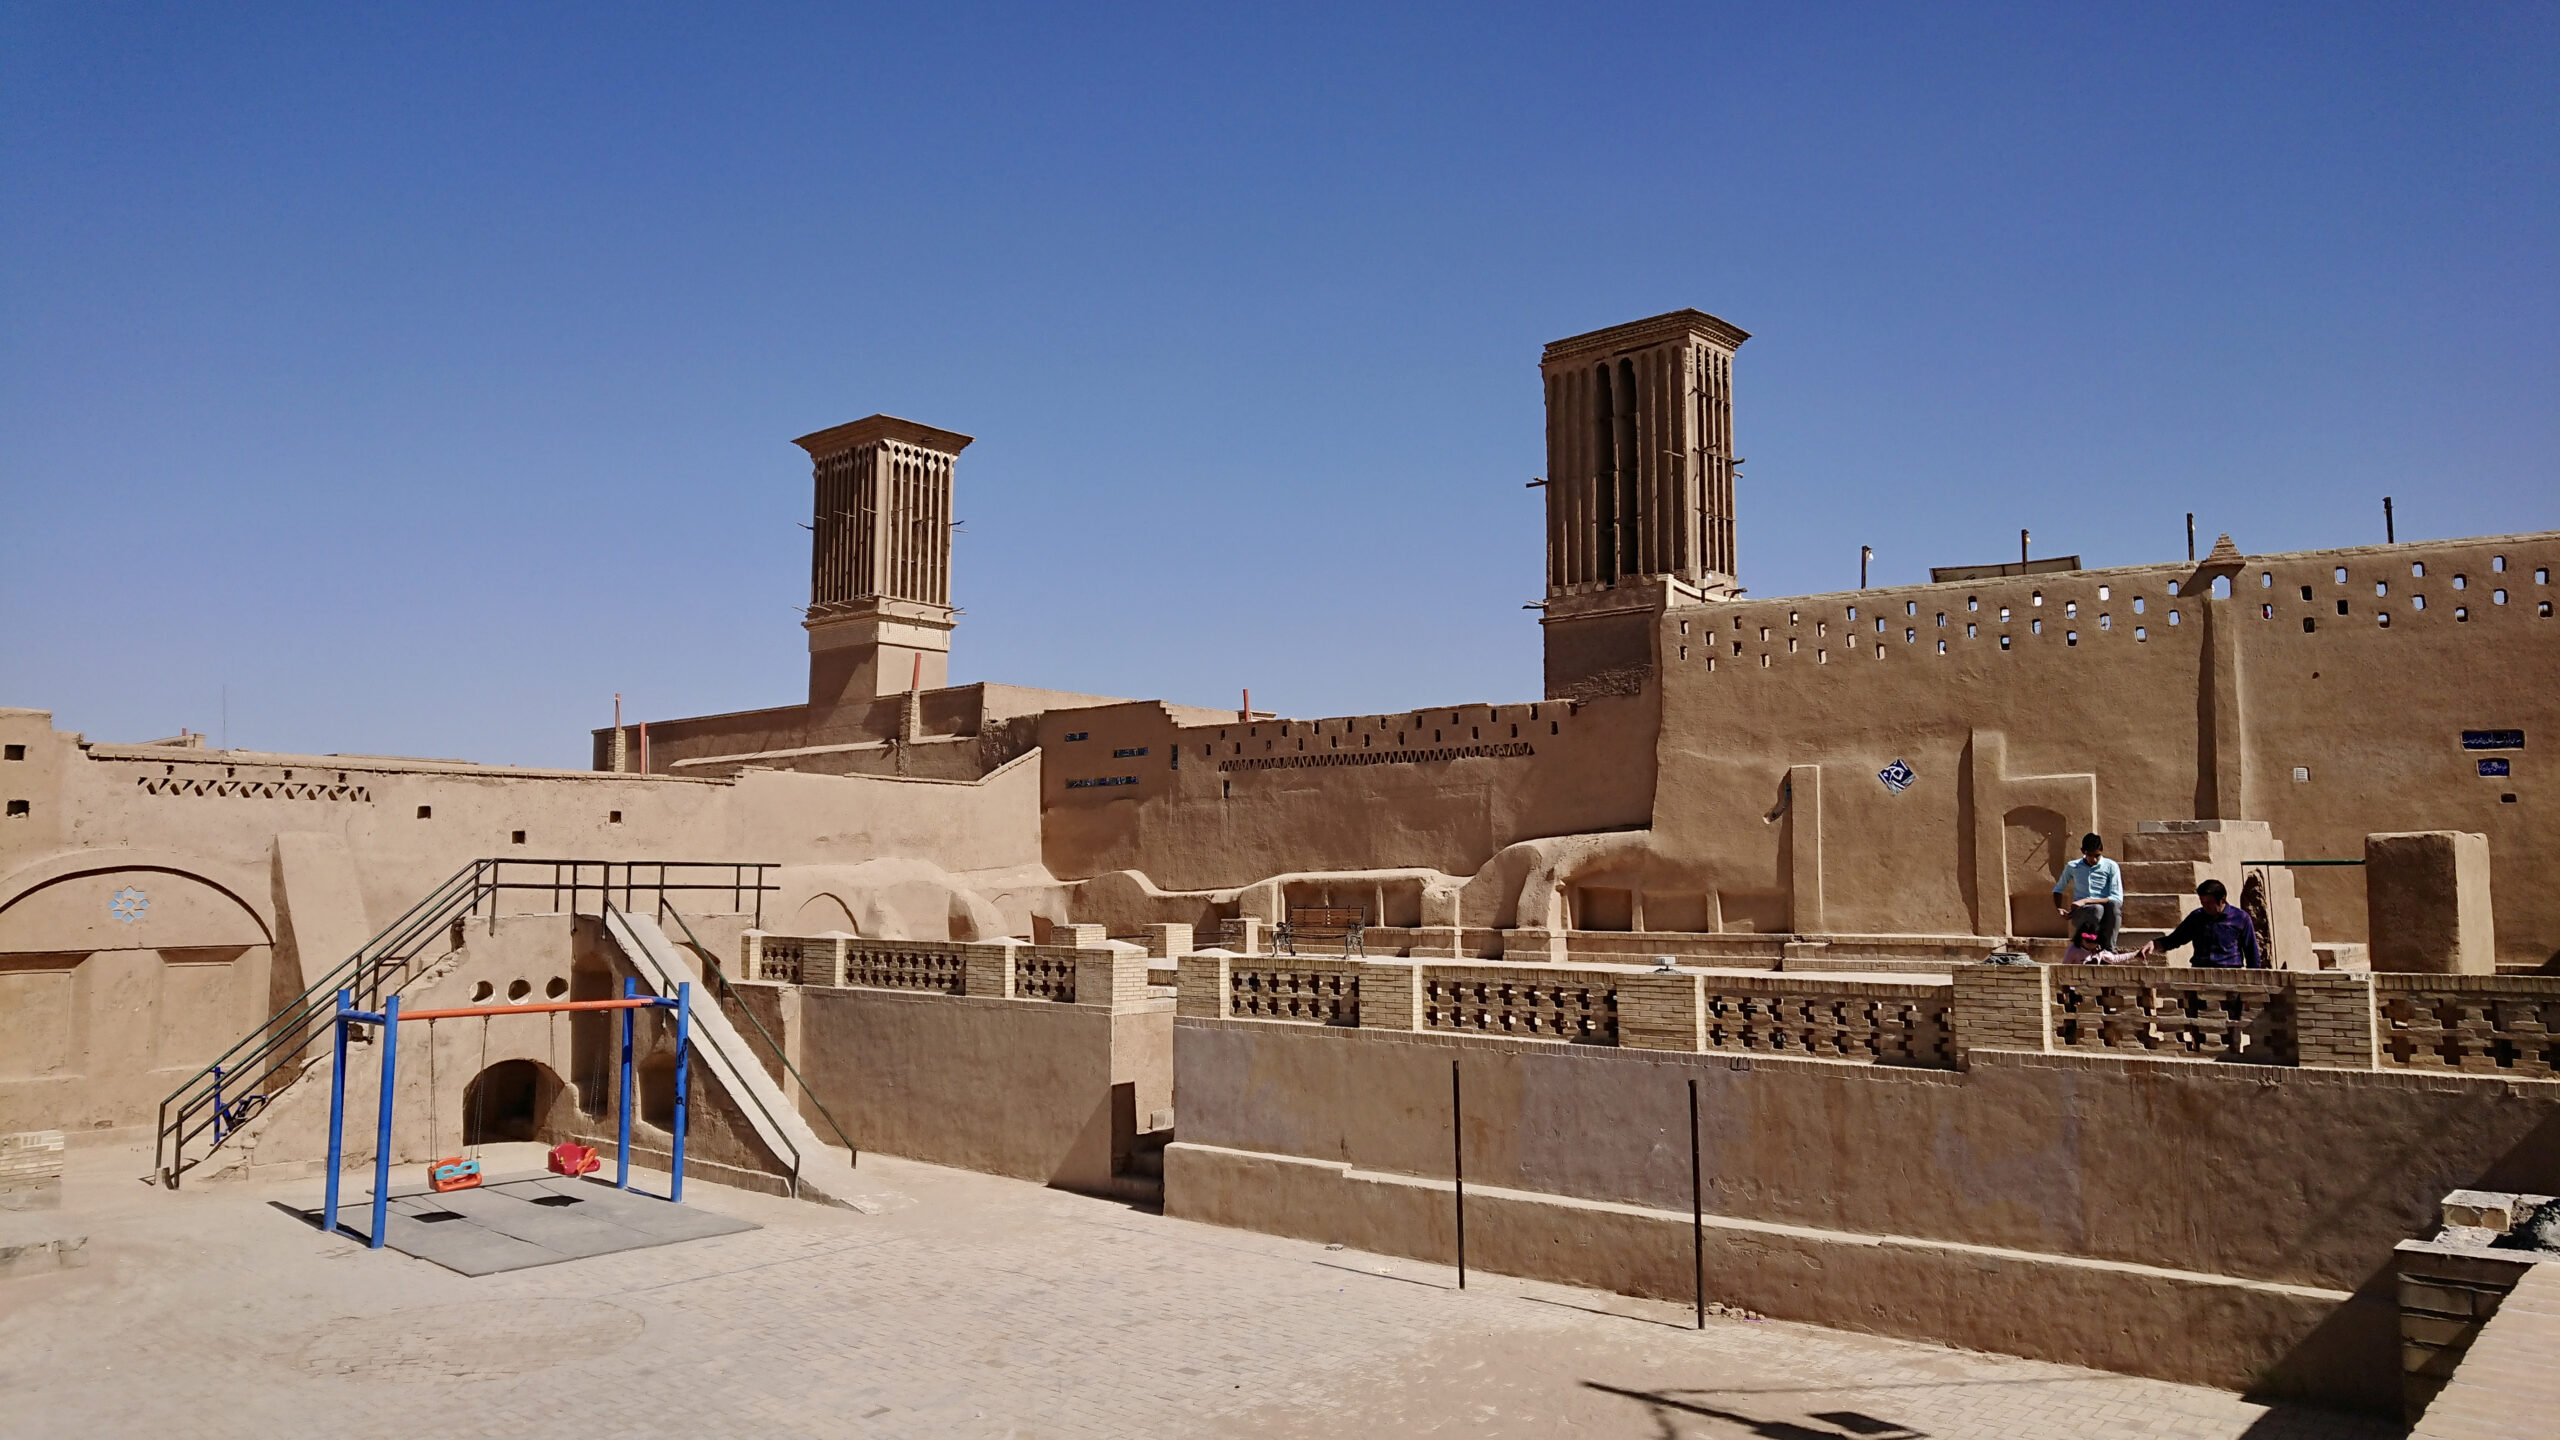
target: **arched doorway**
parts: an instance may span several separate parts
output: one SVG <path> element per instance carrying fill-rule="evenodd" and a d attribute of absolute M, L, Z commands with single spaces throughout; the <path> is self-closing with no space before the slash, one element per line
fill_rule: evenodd
<path fill-rule="evenodd" d="M 539 1139 L 542 1125 L 561 1089 L 561 1082 L 548 1068 L 528 1059 L 512 1059 L 489 1065 L 466 1085 L 463 1100 L 464 1144 L 469 1145 Z"/>

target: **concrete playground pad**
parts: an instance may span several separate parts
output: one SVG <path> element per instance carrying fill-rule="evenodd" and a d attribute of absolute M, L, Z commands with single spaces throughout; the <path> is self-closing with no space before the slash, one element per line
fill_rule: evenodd
<path fill-rule="evenodd" d="M 1689 1307 L 1477 1272 L 1461 1292 L 1448 1266 L 1206 1225 L 1040 1185 L 865 1153 L 848 1209 L 688 1181 L 685 1207 L 740 1222 L 730 1234 L 477 1277 L 285 1220 L 274 1206 L 307 1207 L 313 1176 L 191 1184 L 175 1192 L 139 1183 L 150 1150 L 93 1143 L 71 1149 L 62 1216 L 90 1238 L 88 1264 L 0 1280 L 0 1440 L 279 1440 L 418 1440 L 425 1415 L 437 1437 L 614 1436 L 621 1440 L 835 1440 L 839 1437 L 1038 1437 L 1042 1440 L 1288 1440 L 1371 1435 L 1506 1440 L 1888 1440 L 2397 1440 L 2405 1428 L 2387 1419 L 2254 1401 L 2223 1391 L 1736 1314 L 1729 1306 L 1697 1329 Z"/>
<path fill-rule="evenodd" d="M 464 1275 L 479 1276 L 753 1230 L 752 1223 L 636 1190 L 624 1191 L 597 1180 L 532 1175 L 445 1193 L 394 1189 L 386 1206 L 384 1246 Z M 341 1199 L 340 1230 L 368 1243 L 371 1238 L 371 1193 Z M 316 1207 L 289 1210 L 317 1225 L 322 1211 Z"/>

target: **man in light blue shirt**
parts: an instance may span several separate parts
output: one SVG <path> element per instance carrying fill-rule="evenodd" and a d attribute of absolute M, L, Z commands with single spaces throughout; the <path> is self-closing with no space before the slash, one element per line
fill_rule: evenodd
<path fill-rule="evenodd" d="M 2082 838 L 2082 858 L 2066 865 L 2054 888 L 2058 910 L 2068 918 L 2073 936 L 2094 928 L 2100 951 L 2113 952 L 2117 940 L 2123 897 L 2121 873 L 2117 862 L 2104 856 L 2101 837 L 2092 832 Z M 2094 922 L 2082 912 L 2083 902 L 2103 902 L 2086 908 L 2096 911 Z"/>

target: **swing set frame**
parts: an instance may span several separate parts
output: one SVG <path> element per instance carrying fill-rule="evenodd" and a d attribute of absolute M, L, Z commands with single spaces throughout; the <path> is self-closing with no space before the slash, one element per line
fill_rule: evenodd
<path fill-rule="evenodd" d="M 386 996 L 380 1013 L 355 1010 L 352 990 L 340 989 L 333 1018 L 333 1062 L 326 1186 L 322 1230 L 333 1235 L 338 1229 L 348 1049 L 353 1028 L 363 1026 L 379 1027 L 381 1073 L 369 1249 L 384 1248 L 398 1054 L 397 1026 L 405 1022 L 501 1015 L 593 1011 L 622 1011 L 618 1129 L 615 1188 L 629 1191 L 636 1011 L 669 1008 L 677 1013 L 670 1203 L 681 1203 L 685 1172 L 690 1044 L 690 982 L 679 982 L 674 998 L 638 996 L 636 979 L 625 978 L 622 999 L 463 1007 L 402 1012 L 398 995 Z"/>

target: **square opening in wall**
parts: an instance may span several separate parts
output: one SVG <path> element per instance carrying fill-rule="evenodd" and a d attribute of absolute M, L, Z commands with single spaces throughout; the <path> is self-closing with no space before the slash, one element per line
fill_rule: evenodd
<path fill-rule="evenodd" d="M 2300 783 L 2308 782 L 2310 778 L 2310 770 L 2306 767 L 2298 766 L 2292 768 L 2292 777 L 2295 782 Z"/>
<path fill-rule="evenodd" d="M 519 845 L 525 844 L 527 839 L 527 832 L 522 830 L 516 830 L 511 833 L 511 843 Z"/>
<path fill-rule="evenodd" d="M 13 818 L 29 816 L 31 809 L 30 801 L 23 799 L 11 799 L 6 802 L 6 815 Z"/>
<path fill-rule="evenodd" d="M 416 810 L 416 818 L 421 820 L 432 819 L 432 807 L 427 805 L 419 805 Z"/>
<path fill-rule="evenodd" d="M 608 823 L 615 824 L 620 824 L 623 820 L 623 812 L 617 810 L 609 811 L 608 819 Z"/>
<path fill-rule="evenodd" d="M 24 761 L 26 753 L 26 747 L 22 744 L 10 744 L 5 746 L 5 750 L 0 752 L 9 761 Z"/>

